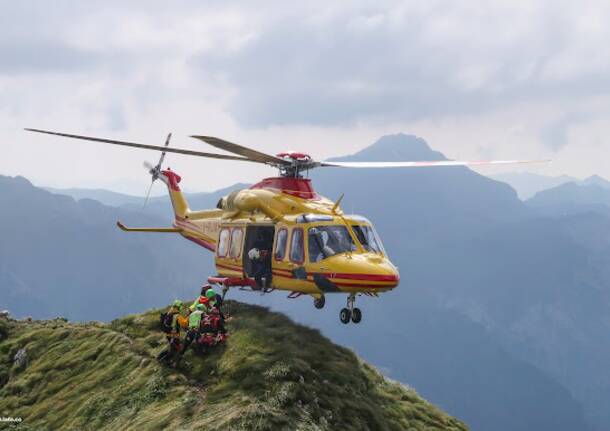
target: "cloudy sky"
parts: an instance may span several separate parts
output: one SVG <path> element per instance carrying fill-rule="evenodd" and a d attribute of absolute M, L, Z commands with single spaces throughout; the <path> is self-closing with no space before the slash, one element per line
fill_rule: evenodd
<path fill-rule="evenodd" d="M 155 159 L 157 154 L 25 133 L 22 127 L 36 127 L 161 145 L 167 132 L 174 132 L 173 145 L 207 151 L 209 147 L 188 137 L 191 133 L 217 136 L 272 153 L 288 149 L 304 150 L 319 159 L 356 152 L 385 134 L 404 132 L 424 137 L 432 147 L 455 159 L 553 158 L 553 165 L 529 167 L 529 171 L 552 175 L 564 173 L 582 177 L 597 173 L 610 178 L 610 48 L 610 3 L 589 1 L 476 1 L 460 2 L 420 1 L 221 2 L 186 1 L 0 1 L 0 175 L 23 175 L 40 185 L 67 187 L 107 187 L 143 195 L 148 180 L 141 161 Z M 183 174 L 185 189 L 210 190 L 239 181 L 248 182 L 274 171 L 270 168 L 168 155 L 168 165 Z"/>

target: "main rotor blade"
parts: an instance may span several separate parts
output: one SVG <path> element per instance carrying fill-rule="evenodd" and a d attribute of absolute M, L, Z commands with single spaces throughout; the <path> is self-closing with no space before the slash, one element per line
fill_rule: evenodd
<path fill-rule="evenodd" d="M 163 163 L 164 159 L 166 155 L 166 151 L 164 150 L 161 155 L 160 159 L 157 165 L 157 168 L 160 169 Z M 173 133 L 169 133 L 164 144 L 164 147 L 168 147 L 169 145 L 172 134 Z"/>
<path fill-rule="evenodd" d="M 244 161 L 262 163 L 257 160 L 229 155 L 217 154 L 209 153 L 177 148 L 161 146 L 141 144 L 93 137 L 55 132 L 37 129 L 26 128 L 23 130 L 34 132 L 47 134 L 83 140 L 106 143 L 116 145 L 132 147 L 136 148 L 154 150 L 164 152 L 168 152 L 194 156 L 218 159 Z"/>
<path fill-rule="evenodd" d="M 286 166 L 291 164 L 291 163 L 283 159 L 257 151 L 249 148 L 214 137 L 197 135 L 193 135 L 192 138 L 195 138 L 205 142 L 217 148 L 236 154 L 240 155 L 252 160 L 277 166 L 277 165 Z"/>
<path fill-rule="evenodd" d="M 547 163 L 551 160 L 513 160 L 491 161 L 462 161 L 445 160 L 441 161 L 413 161 L 391 162 L 326 162 L 320 162 L 318 166 L 327 167 L 361 168 L 400 168 L 423 167 L 446 166 L 477 166 L 496 165 L 519 164 L 542 163 Z"/>

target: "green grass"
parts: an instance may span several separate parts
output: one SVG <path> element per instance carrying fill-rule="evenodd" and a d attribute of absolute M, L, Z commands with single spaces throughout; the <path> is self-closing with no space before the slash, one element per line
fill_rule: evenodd
<path fill-rule="evenodd" d="M 347 349 L 335 345 L 314 330 L 294 324 L 287 317 L 264 308 L 228 301 L 225 309 L 234 317 L 228 324 L 230 336 L 227 344 L 202 357 L 187 353 L 178 369 L 165 368 L 156 362 L 155 357 L 166 345 L 158 324 L 158 309 L 143 314 L 126 316 L 107 325 L 99 323 L 76 324 L 58 320 L 29 322 L 15 321 L 0 327 L 0 416 L 21 416 L 25 421 L 12 429 L 33 430 L 160 430 L 168 428 L 175 430 L 205 429 L 211 430 L 467 430 L 466 426 L 419 397 L 415 392 L 385 378 Z M 28 350 L 28 366 L 18 371 L 11 362 L 14 355 L 22 346 Z"/>

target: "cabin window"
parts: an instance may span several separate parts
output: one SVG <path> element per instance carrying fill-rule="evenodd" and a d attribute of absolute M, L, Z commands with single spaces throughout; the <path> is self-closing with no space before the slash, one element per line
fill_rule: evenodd
<path fill-rule="evenodd" d="M 231 236 L 230 257 L 233 258 L 238 258 L 241 254 L 242 243 L 243 237 L 243 230 L 240 228 L 236 228 L 232 230 Z"/>
<path fill-rule="evenodd" d="M 291 246 L 290 251 L 290 260 L 295 263 L 302 263 L 304 260 L 304 236 L 303 229 L 299 228 L 295 228 L 292 232 Z"/>
<path fill-rule="evenodd" d="M 230 234 L 230 230 L 227 228 L 223 228 L 220 232 L 219 238 L 218 251 L 218 256 L 221 257 L 225 257 L 229 248 Z"/>
<path fill-rule="evenodd" d="M 353 225 L 352 228 L 358 240 L 366 251 L 370 252 L 379 253 L 383 253 L 384 251 L 383 247 L 379 238 L 377 234 L 372 226 L 364 225 Z"/>
<path fill-rule="evenodd" d="M 342 253 L 351 252 L 356 250 L 355 244 L 346 226 L 340 225 L 328 225 L 324 226 L 311 227 L 308 231 L 308 248 L 310 261 L 315 263 L 334 255 Z"/>
<path fill-rule="evenodd" d="M 277 235 L 275 251 L 274 255 L 276 260 L 279 261 L 283 260 L 285 256 L 288 237 L 288 233 L 287 229 L 283 228 L 279 230 Z"/>

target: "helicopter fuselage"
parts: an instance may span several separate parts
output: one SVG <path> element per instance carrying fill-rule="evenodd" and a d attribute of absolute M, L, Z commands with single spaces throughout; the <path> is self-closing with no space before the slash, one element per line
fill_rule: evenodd
<path fill-rule="evenodd" d="M 167 184 L 175 213 L 174 226 L 181 235 L 214 253 L 218 277 L 212 278 L 233 286 L 257 286 L 254 278 L 257 272 L 268 288 L 288 291 L 294 294 L 308 294 L 316 298 L 334 292 L 376 294 L 396 288 L 399 281 L 398 270 L 390 261 L 372 224 L 365 217 L 343 214 L 338 204 L 317 194 L 313 189 L 309 179 L 284 177 L 268 178 L 247 189 L 236 191 L 222 198 L 214 210 L 191 211 L 179 188 L 180 177 L 173 171 L 162 171 L 161 179 Z"/>

